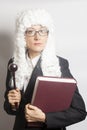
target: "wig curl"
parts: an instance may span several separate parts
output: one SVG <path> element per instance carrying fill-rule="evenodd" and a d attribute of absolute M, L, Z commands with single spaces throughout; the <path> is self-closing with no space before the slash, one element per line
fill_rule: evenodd
<path fill-rule="evenodd" d="M 18 14 L 16 21 L 16 32 L 15 47 L 13 57 L 14 57 L 14 61 L 18 66 L 18 70 L 16 72 L 16 84 L 18 88 L 23 89 L 23 87 L 26 81 L 28 85 L 28 83 L 32 73 L 33 69 L 31 65 L 30 59 L 28 59 L 28 62 L 26 57 L 27 56 L 26 49 L 26 43 L 24 35 L 26 30 L 33 25 L 39 25 L 46 26 L 49 31 L 48 39 L 47 42 L 46 46 L 41 55 L 41 68 L 44 76 L 56 76 L 60 77 L 61 75 L 60 67 L 59 64 L 59 60 L 56 56 L 55 46 L 54 29 L 54 25 L 51 17 L 47 11 L 43 9 L 32 9 L 30 10 L 26 10 Z"/>

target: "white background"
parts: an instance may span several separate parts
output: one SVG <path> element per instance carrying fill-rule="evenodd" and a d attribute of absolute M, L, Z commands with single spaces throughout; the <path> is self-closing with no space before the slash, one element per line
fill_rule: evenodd
<path fill-rule="evenodd" d="M 68 59 L 69 61 L 70 69 L 75 78 L 77 79 L 78 83 L 79 90 L 81 94 L 82 95 L 86 105 L 87 106 L 87 57 L 87 1 L 85 0 L 3 0 L 0 4 L 0 130 L 12 130 L 12 128 L 14 121 L 14 117 L 6 114 L 3 109 L 4 96 L 5 86 L 5 82 L 7 66 L 7 62 L 10 57 L 12 53 L 12 46 L 11 37 L 13 33 L 14 29 L 15 18 L 17 13 L 18 12 L 23 9 L 34 8 L 44 8 L 48 10 L 52 16 L 55 22 L 56 28 L 55 35 L 56 33 L 56 48 L 57 54 Z M 87 119 L 79 123 L 67 127 L 67 130 L 86 130 L 87 128 Z"/>

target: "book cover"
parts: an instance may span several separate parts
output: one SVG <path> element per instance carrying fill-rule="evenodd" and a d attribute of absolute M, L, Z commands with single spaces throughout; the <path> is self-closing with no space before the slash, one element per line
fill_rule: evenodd
<path fill-rule="evenodd" d="M 31 104 L 38 107 L 39 108 L 44 112 L 46 113 L 47 112 L 53 112 L 62 111 L 68 109 L 71 103 L 73 96 L 74 93 L 76 88 L 76 80 L 69 78 L 63 78 L 47 77 L 37 77 L 33 93 Z"/>

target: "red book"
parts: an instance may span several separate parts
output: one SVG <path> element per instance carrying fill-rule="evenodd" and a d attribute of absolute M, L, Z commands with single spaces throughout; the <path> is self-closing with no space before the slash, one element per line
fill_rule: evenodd
<path fill-rule="evenodd" d="M 76 88 L 76 80 L 69 78 L 63 78 L 47 77 L 37 77 L 35 85 L 33 94 L 31 104 L 38 107 L 39 108 L 44 112 L 46 113 L 47 112 L 52 112 L 63 111 L 69 108 L 70 105 Z"/>

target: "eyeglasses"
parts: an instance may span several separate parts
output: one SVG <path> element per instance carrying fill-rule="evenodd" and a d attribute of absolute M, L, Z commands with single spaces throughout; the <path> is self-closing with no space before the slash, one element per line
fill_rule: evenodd
<path fill-rule="evenodd" d="M 25 33 L 26 34 L 31 37 L 31 36 L 35 36 L 36 33 L 39 33 L 40 36 L 47 36 L 49 32 L 47 29 L 33 30 L 35 29 L 28 29 L 30 30 L 26 30 Z"/>

